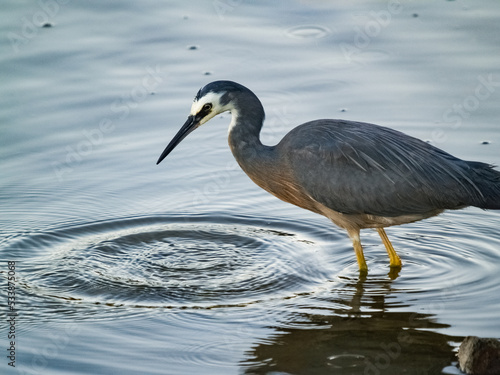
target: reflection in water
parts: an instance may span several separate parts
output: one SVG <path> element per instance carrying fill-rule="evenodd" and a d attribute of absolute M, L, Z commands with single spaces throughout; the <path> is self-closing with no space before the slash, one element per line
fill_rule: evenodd
<path fill-rule="evenodd" d="M 388 301 L 393 290 L 390 281 L 345 280 L 343 295 L 325 302 L 329 302 L 334 306 L 345 306 L 332 308 L 323 313 L 299 313 L 293 316 L 286 326 L 276 330 L 276 334 L 256 344 L 247 354 L 247 358 L 241 364 L 247 374 L 336 374 L 363 375 L 439 374 L 443 368 L 455 361 L 453 342 L 459 342 L 461 338 L 438 333 L 449 325 L 436 322 L 434 315 L 415 312 L 397 311 L 395 304 Z"/>

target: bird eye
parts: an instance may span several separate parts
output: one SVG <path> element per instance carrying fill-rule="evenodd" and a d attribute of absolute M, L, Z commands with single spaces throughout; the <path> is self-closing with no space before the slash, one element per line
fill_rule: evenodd
<path fill-rule="evenodd" d="M 212 108 L 212 104 L 210 103 L 206 103 L 208 104 L 205 104 L 202 108 L 203 111 L 207 111 L 207 112 L 211 110 Z"/>

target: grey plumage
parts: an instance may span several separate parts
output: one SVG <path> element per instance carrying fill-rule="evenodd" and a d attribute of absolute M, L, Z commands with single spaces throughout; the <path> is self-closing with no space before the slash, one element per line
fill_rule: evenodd
<path fill-rule="evenodd" d="M 301 186 L 316 200 L 336 211 L 347 214 L 357 214 L 362 213 L 381 216 L 395 216 L 419 213 L 424 214 L 435 210 L 456 209 L 471 206 L 493 209 L 500 209 L 500 173 L 487 164 L 463 161 L 427 143 L 392 129 L 371 124 L 340 120 L 316 120 L 299 126 L 286 135 L 276 147 L 281 157 L 291 164 L 295 177 Z"/>
<path fill-rule="evenodd" d="M 347 231 L 352 240 L 360 270 L 364 272 L 367 268 L 359 237 L 359 230 L 365 228 L 376 228 L 389 254 L 391 267 L 399 268 L 402 264 L 383 228 L 392 225 L 404 224 L 437 215 L 447 209 L 458 209 L 471 206 L 487 209 L 500 209 L 500 173 L 489 164 L 461 160 L 423 141 L 386 127 L 365 123 L 341 120 L 316 120 L 301 125 L 293 129 L 275 146 L 266 146 L 261 143 L 259 136 L 265 115 L 261 102 L 253 92 L 238 83 L 227 81 L 215 81 L 198 90 L 187 121 L 162 153 L 157 163 L 161 162 L 189 133 L 219 113 L 230 111 L 232 116 L 229 132 L 229 145 L 240 166 L 255 183 L 282 200 L 323 215 Z"/>

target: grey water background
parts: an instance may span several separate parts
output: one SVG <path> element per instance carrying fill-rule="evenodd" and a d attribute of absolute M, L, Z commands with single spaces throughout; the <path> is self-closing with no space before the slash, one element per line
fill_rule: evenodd
<path fill-rule="evenodd" d="M 220 116 L 193 133 L 159 166 L 154 165 L 160 153 L 185 120 L 196 91 L 211 80 L 230 79 L 246 85 L 262 99 L 267 115 L 262 137 L 265 144 L 275 144 L 288 130 L 305 121 L 321 118 L 344 118 L 389 126 L 425 140 L 461 158 L 500 165 L 499 101 L 500 97 L 500 7 L 497 1 L 253 1 L 224 0 L 204 1 L 2 1 L 0 19 L 0 94 L 1 160 L 0 274 L 7 279 L 7 261 L 16 261 L 16 368 L 9 367 L 5 354 L 0 359 L 1 374 L 460 374 L 455 365 L 456 348 L 464 336 L 500 337 L 500 213 L 471 208 L 387 230 L 405 265 L 397 278 L 388 276 L 388 257 L 375 231 L 362 232 L 370 274 L 361 280 L 349 238 L 326 219 L 277 200 L 253 184 L 235 163 L 226 142 L 229 114 Z M 6 321 L 7 282 L 2 280 L 0 321 Z M 3 354 L 9 346 L 4 322 L 0 334 Z"/>

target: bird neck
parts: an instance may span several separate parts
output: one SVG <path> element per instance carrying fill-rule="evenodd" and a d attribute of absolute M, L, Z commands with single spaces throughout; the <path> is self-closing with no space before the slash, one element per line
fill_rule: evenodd
<path fill-rule="evenodd" d="M 239 107 L 231 109 L 232 119 L 229 128 L 228 141 L 232 152 L 236 159 L 240 164 L 246 160 L 254 160 L 260 156 L 263 156 L 269 147 L 263 145 L 260 140 L 260 133 L 265 116 L 263 107 L 258 99 L 252 103 L 245 102 L 246 107 Z"/>
<path fill-rule="evenodd" d="M 260 140 L 260 132 L 263 125 L 264 117 L 264 112 L 261 106 L 259 110 L 248 111 L 246 110 L 232 110 L 232 120 L 229 129 L 229 134 L 228 139 L 231 150 L 236 160 L 242 169 L 257 185 L 275 195 L 274 189 L 269 183 L 273 181 L 267 177 L 270 175 L 277 175 L 278 171 L 274 171 L 278 164 L 273 156 L 274 147 L 264 146 Z"/>

